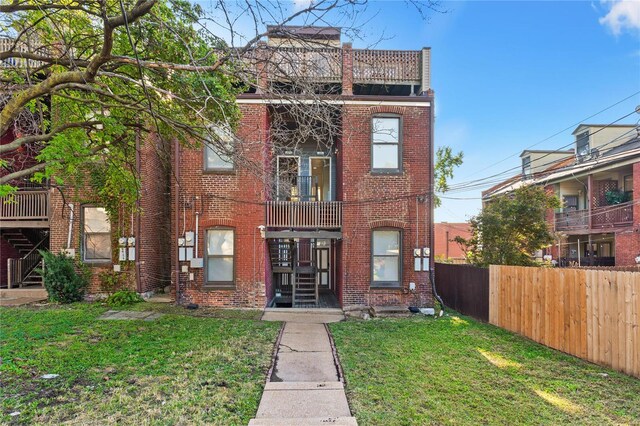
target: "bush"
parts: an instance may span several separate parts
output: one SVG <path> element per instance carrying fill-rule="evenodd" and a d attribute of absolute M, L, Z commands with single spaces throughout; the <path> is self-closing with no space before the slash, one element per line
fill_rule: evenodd
<path fill-rule="evenodd" d="M 127 284 L 126 275 L 122 273 L 118 273 L 113 271 L 99 273 L 101 291 L 111 295 L 118 291 L 125 290 Z"/>
<path fill-rule="evenodd" d="M 105 300 L 106 304 L 112 307 L 119 307 L 131 305 L 136 303 L 143 302 L 143 298 L 134 291 L 126 290 L 117 291 L 112 294 Z"/>
<path fill-rule="evenodd" d="M 89 278 L 90 274 L 84 265 L 69 257 L 62 253 L 57 255 L 47 251 L 39 251 L 43 257 L 45 266 L 41 271 L 44 281 L 44 285 L 48 293 L 49 299 L 51 301 L 62 303 L 70 303 L 82 300 L 86 289 L 89 284 Z"/>

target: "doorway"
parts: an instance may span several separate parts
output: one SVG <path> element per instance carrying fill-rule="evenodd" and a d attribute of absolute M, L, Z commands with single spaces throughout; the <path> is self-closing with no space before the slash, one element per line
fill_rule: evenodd
<path fill-rule="evenodd" d="M 313 189 L 316 201 L 331 201 L 331 157 L 309 157 L 309 164 L 310 174 L 315 185 L 315 188 Z"/>

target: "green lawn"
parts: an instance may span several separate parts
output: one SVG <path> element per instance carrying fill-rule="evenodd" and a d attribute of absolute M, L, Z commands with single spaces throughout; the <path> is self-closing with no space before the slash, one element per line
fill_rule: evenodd
<path fill-rule="evenodd" d="M 460 316 L 445 317 L 438 319 L 431 318 L 355 320 L 330 325 L 347 381 L 347 393 L 351 408 L 361 425 L 496 424 L 640 424 L 640 380 L 583 361 L 542 346 L 512 333 Z"/>
<path fill-rule="evenodd" d="M 280 324 L 255 321 L 258 316 L 255 311 L 198 310 L 193 313 L 204 317 L 187 316 L 184 309 L 140 303 L 133 310 L 150 309 L 169 312 L 155 322 L 133 321 L 98 321 L 97 317 L 108 309 L 99 305 L 82 303 L 63 307 L 27 308 L 0 308 L 0 424 L 58 424 L 64 422 L 84 424 L 246 424 L 255 415 Z M 44 374 L 59 374 L 58 378 L 48 380 L 40 378 Z M 13 412 L 20 412 L 19 416 L 9 416 Z"/>

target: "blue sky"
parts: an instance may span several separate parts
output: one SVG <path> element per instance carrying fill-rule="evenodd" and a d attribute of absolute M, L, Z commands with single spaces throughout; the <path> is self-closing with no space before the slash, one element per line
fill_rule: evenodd
<path fill-rule="evenodd" d="M 436 93 L 436 146 L 448 145 L 465 153 L 465 163 L 456 171 L 452 185 L 482 178 L 520 167 L 520 151 L 535 144 L 535 149 L 556 149 L 572 142 L 571 133 L 579 122 L 610 123 L 631 112 L 640 104 L 640 90 L 640 0 L 586 1 L 442 1 L 442 7 L 447 13 L 430 13 L 426 22 L 406 0 L 382 1 L 371 0 L 354 25 L 350 17 L 330 15 L 327 24 L 362 27 L 361 38 L 352 40 L 355 48 L 401 49 L 412 50 L 428 46 L 432 47 L 432 86 Z M 480 210 L 480 188 L 469 191 L 444 194 L 459 200 L 443 198 L 443 206 L 436 211 L 436 221 L 458 222 L 467 220 Z M 285 15 L 308 4 L 310 0 L 295 0 L 278 4 Z M 253 27 L 245 15 L 238 28 L 253 36 Z M 586 121 L 584 119 L 626 98 L 630 98 Z M 634 114 L 619 123 L 636 123 L 640 116 Z M 211 8 L 213 0 L 199 0 L 207 8 Z M 509 177 L 513 172 L 501 176 Z"/>
<path fill-rule="evenodd" d="M 393 37 L 378 44 L 378 48 L 420 49 L 423 45 L 432 47 L 432 85 L 436 93 L 436 146 L 448 145 L 465 153 L 465 162 L 455 173 L 453 183 L 482 178 L 520 166 L 520 151 L 566 128 L 572 128 L 538 145 L 535 149 L 556 149 L 571 142 L 573 125 L 611 105 L 640 91 L 640 2 L 537 1 L 533 2 L 510 1 L 488 2 L 484 1 L 444 2 L 447 14 L 431 14 L 428 22 L 423 21 L 401 2 L 372 2 L 369 9 L 380 9 L 370 28 L 385 28 L 385 35 Z M 445 195 L 469 200 L 443 199 L 443 206 L 436 211 L 436 221 L 465 221 L 480 210 L 479 189 L 466 192 L 457 192 Z M 633 111 L 640 102 L 640 93 L 587 121 L 594 123 L 609 123 Z M 640 116 L 635 114 L 620 123 L 636 123 Z M 373 29 L 370 38 L 376 37 Z"/>

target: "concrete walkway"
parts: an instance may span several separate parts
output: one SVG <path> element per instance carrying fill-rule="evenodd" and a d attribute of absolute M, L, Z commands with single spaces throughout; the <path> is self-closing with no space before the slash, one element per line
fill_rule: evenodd
<path fill-rule="evenodd" d="M 256 417 L 250 421 L 249 425 L 345 425 L 354 426 L 358 424 L 351 414 L 329 336 L 325 323 L 345 319 L 341 311 L 333 310 L 329 312 L 296 312 L 266 311 L 262 320 L 284 321 L 285 325 L 279 341 L 275 364 L 266 384 Z"/>

